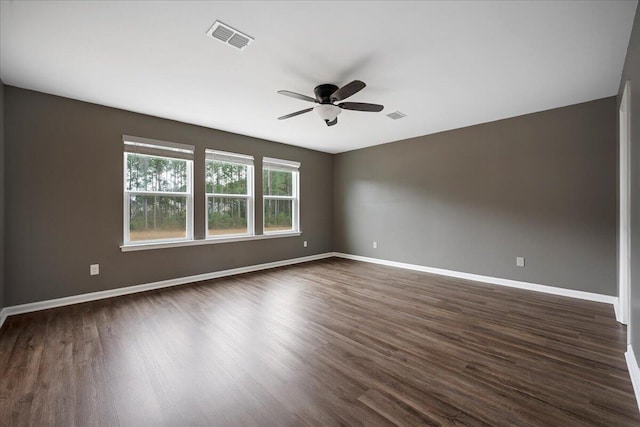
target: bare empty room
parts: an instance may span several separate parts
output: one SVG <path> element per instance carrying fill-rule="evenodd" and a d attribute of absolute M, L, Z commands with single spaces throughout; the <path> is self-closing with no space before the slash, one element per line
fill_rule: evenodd
<path fill-rule="evenodd" d="M 384 426 L 388 425 L 587 426 L 640 426 L 640 262 L 640 100 L 640 22 L 636 1 L 0 1 L 0 426 Z"/>

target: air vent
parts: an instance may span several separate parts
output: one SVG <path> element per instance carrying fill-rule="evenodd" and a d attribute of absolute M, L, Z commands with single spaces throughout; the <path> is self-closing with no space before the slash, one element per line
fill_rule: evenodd
<path fill-rule="evenodd" d="M 392 118 L 390 119 L 397 120 L 406 117 L 406 115 L 398 111 L 395 111 L 395 112 L 387 114 L 387 117 Z"/>
<path fill-rule="evenodd" d="M 207 35 L 223 42 L 237 49 L 242 50 L 255 40 L 253 38 L 217 20 L 207 32 Z"/>
<path fill-rule="evenodd" d="M 216 29 L 212 31 L 211 36 L 220 40 L 224 42 L 226 42 L 233 36 L 234 32 L 231 30 L 221 25 L 218 25 Z"/>

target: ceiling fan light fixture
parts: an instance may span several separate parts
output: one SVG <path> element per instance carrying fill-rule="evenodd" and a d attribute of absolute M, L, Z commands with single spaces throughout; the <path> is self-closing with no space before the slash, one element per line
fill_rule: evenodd
<path fill-rule="evenodd" d="M 364 112 L 379 112 L 384 109 L 384 105 L 358 102 L 341 102 L 336 105 L 335 102 L 341 101 L 346 99 L 357 93 L 367 85 L 363 82 L 358 80 L 354 80 L 340 88 L 333 84 L 321 84 L 315 87 L 314 92 L 315 98 L 286 90 L 280 90 L 276 93 L 290 97 L 313 103 L 318 105 L 279 117 L 278 120 L 285 120 L 315 110 L 316 114 L 325 122 L 327 126 L 333 126 L 337 124 L 337 117 L 343 109 Z"/>
<path fill-rule="evenodd" d="M 340 114 L 342 110 L 338 107 L 334 105 L 330 104 L 321 104 L 313 108 L 314 110 L 322 120 L 327 121 L 332 121 Z"/>

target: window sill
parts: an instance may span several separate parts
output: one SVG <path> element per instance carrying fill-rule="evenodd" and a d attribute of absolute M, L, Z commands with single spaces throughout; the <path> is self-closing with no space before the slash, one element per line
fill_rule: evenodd
<path fill-rule="evenodd" d="M 294 237 L 299 236 L 303 233 L 301 231 L 293 232 L 286 231 L 288 232 L 268 233 L 270 234 L 247 236 L 235 236 L 210 238 L 195 240 L 167 242 L 159 242 L 155 243 L 151 242 L 146 243 L 122 245 L 120 248 L 122 252 L 170 248 L 188 246 L 194 246 L 214 244 L 237 242 L 259 240 L 277 238 Z"/>

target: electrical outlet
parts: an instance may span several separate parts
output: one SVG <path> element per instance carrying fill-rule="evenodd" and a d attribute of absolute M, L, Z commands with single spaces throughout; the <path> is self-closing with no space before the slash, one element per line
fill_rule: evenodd
<path fill-rule="evenodd" d="M 516 257 L 516 266 L 519 267 L 524 267 L 525 265 L 525 258 L 523 257 Z"/>
<path fill-rule="evenodd" d="M 308 245 L 306 240 L 304 241 L 303 242 L 303 247 L 307 247 Z"/>
<path fill-rule="evenodd" d="M 90 265 L 90 275 L 98 275 L 99 273 L 99 264 L 94 264 Z"/>
<path fill-rule="evenodd" d="M 372 245 L 373 248 L 376 249 L 377 249 L 377 243 L 375 240 Z"/>

